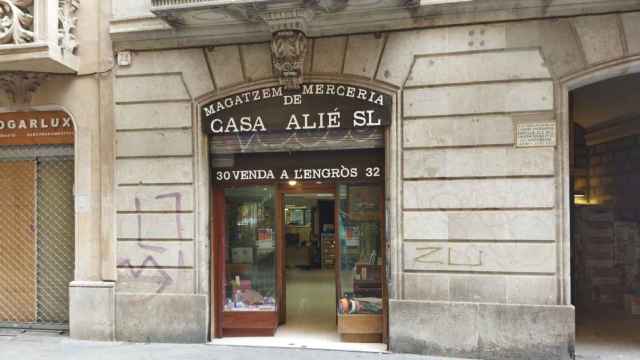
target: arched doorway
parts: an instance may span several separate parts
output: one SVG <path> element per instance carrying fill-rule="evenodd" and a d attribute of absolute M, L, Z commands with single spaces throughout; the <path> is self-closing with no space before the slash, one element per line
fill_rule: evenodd
<path fill-rule="evenodd" d="M 346 341 L 377 343 L 380 349 L 385 349 L 387 296 L 385 266 L 385 133 L 391 123 L 393 96 L 363 85 L 334 83 L 325 80 L 302 84 L 300 91 L 288 91 L 279 86 L 264 86 L 206 100 L 200 107 L 203 132 L 208 134 L 212 192 L 212 306 L 214 337 L 248 336 L 276 336 L 251 343 L 241 339 L 232 343 L 333 348 L 343 348 Z M 345 313 L 335 312 L 341 302 L 350 304 Z"/>
<path fill-rule="evenodd" d="M 614 73 L 609 79 L 592 82 L 572 90 L 569 94 L 569 123 L 570 203 L 571 287 L 572 304 L 576 307 L 576 353 L 585 357 L 592 353 L 638 356 L 640 352 L 640 340 L 634 335 L 640 323 L 637 317 L 640 313 L 640 237 L 639 233 L 640 213 L 640 117 L 640 103 L 637 98 L 640 91 L 640 74 Z"/>
<path fill-rule="evenodd" d="M 74 125 L 70 115 L 62 111 L 35 111 L 31 112 L 10 112 L 0 114 L 0 327 L 23 329 L 29 328 L 67 330 L 69 321 L 69 283 L 73 280 L 75 251 L 74 166 Z"/>

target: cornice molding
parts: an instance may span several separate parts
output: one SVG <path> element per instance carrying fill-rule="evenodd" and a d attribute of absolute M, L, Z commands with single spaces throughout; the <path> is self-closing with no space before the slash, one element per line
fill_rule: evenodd
<path fill-rule="evenodd" d="M 125 49 L 159 49 L 164 48 L 248 43 L 268 40 L 286 14 L 298 13 L 303 20 L 299 25 L 286 24 L 287 28 L 303 28 L 308 37 L 334 36 L 361 33 L 460 25 L 601 14 L 616 12 L 640 11 L 640 0 L 595 0 L 575 2 L 567 1 L 528 0 L 524 6 L 522 0 L 477 0 L 458 2 L 415 0 L 205 0 L 153 0 L 155 6 L 148 9 L 155 14 L 155 19 L 127 19 L 126 15 L 112 21 L 111 33 L 116 50 Z M 161 16 L 166 19 L 177 18 L 181 21 L 169 21 L 173 26 L 160 20 Z M 160 21 L 167 27 L 159 26 Z"/>

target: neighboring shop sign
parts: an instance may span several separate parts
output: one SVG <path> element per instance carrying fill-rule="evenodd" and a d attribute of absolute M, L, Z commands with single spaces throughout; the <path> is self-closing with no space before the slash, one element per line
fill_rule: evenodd
<path fill-rule="evenodd" d="M 70 116 L 64 112 L 58 111 L 44 111 L 42 112 L 20 112 L 4 113 L 0 114 L 0 145 L 38 145 L 61 144 L 74 144 L 74 130 L 73 123 Z"/>
<path fill-rule="evenodd" d="M 306 182 L 319 182 L 384 181 L 384 154 L 382 150 L 374 150 L 332 151 L 312 152 L 272 153 L 267 155 L 253 154 L 238 154 L 234 156 L 232 167 L 217 167 L 213 169 L 213 178 L 214 184 L 236 184 L 266 182 L 286 182 L 291 181 Z"/>
<path fill-rule="evenodd" d="M 205 104 L 201 110 L 203 130 L 212 136 L 235 135 L 248 135 L 272 132 L 292 132 L 340 129 L 367 129 L 383 127 L 389 125 L 391 117 L 391 96 L 359 86 L 331 83 L 310 83 L 301 85 L 300 90 L 292 91 L 285 90 L 282 86 L 267 87 L 228 96 Z"/>

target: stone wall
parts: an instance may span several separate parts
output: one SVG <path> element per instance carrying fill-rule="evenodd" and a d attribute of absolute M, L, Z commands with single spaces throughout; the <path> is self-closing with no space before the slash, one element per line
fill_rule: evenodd
<path fill-rule="evenodd" d="M 202 49 L 162 52 L 147 52 L 136 54 L 130 67 L 118 67 L 114 92 L 116 145 L 116 232 L 117 240 L 116 335 L 118 339 L 140 341 L 170 341 L 176 339 L 187 342 L 204 342 L 207 338 L 206 324 L 208 311 L 207 299 L 208 283 L 207 273 L 200 279 L 197 269 L 199 259 L 206 261 L 208 241 L 206 236 L 197 236 L 197 221 L 207 221 L 206 216 L 196 220 L 195 151 L 194 131 L 199 131 L 193 120 L 193 99 L 214 90 L 213 83 L 208 75 L 205 53 Z M 206 193 L 201 201 L 207 201 Z"/>
<path fill-rule="evenodd" d="M 526 350 L 535 358 L 569 358 L 573 352 L 573 308 L 569 305 L 567 239 L 564 235 L 565 196 L 564 149 L 567 124 L 561 123 L 563 111 L 561 86 L 571 75 L 640 57 L 640 13 L 488 24 L 312 39 L 306 66 L 306 79 L 328 79 L 396 90 L 396 119 L 388 134 L 388 194 L 391 279 L 390 342 L 392 351 L 521 359 Z M 118 272 L 116 326 L 119 340 L 204 341 L 208 332 L 203 322 L 193 321 L 193 311 L 206 320 L 209 288 L 208 191 L 206 148 L 194 108 L 204 95 L 213 96 L 273 81 L 268 43 L 179 50 L 134 52 L 132 66 L 118 68 L 115 81 Z M 520 148 L 514 147 L 514 129 L 519 122 L 557 122 L 558 147 Z M 157 319 L 169 315 L 174 327 L 157 326 Z M 165 315 L 162 309 L 174 309 Z"/>

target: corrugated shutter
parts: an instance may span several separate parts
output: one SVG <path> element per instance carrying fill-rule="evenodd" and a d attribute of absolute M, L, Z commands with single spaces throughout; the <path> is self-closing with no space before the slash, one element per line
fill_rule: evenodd
<path fill-rule="evenodd" d="M 0 161 L 0 321 L 31 322 L 36 321 L 36 232 L 35 225 L 36 161 Z"/>
<path fill-rule="evenodd" d="M 47 145 L 31 146 L 0 146 L 0 326 L 50 328 L 58 329 L 68 323 L 69 313 L 68 285 L 73 279 L 75 252 L 75 216 L 73 191 L 74 173 L 73 146 Z"/>
<path fill-rule="evenodd" d="M 38 160 L 37 224 L 38 268 L 37 308 L 38 322 L 46 322 L 63 323 L 69 320 L 69 312 L 68 285 L 73 280 L 74 262 L 74 203 L 73 190 L 74 160 L 56 159 Z"/>

